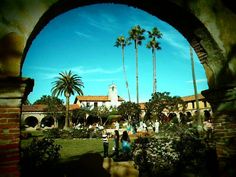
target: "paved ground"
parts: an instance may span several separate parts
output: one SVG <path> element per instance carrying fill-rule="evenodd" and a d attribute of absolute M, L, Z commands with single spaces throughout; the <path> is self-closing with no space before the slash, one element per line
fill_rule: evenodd
<path fill-rule="evenodd" d="M 103 166 L 111 176 L 112 177 L 138 177 L 139 173 L 137 169 L 134 168 L 134 164 L 133 161 L 116 162 L 115 162 L 110 158 L 105 158 L 103 162 Z"/>

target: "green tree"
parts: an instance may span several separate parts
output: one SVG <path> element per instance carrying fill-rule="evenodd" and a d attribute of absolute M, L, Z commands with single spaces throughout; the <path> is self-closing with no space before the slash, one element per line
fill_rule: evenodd
<path fill-rule="evenodd" d="M 97 117 L 100 121 L 101 126 L 103 123 L 103 119 L 106 119 L 106 121 L 108 117 L 110 113 L 109 114 L 109 109 L 105 106 L 98 106 L 100 107 L 95 107 L 90 111 L 90 115 Z M 107 122 L 105 121 L 104 121 L 105 123 Z"/>
<path fill-rule="evenodd" d="M 58 122 L 57 118 L 64 114 L 65 108 L 64 103 L 63 105 L 63 100 L 60 99 L 56 97 L 47 95 L 43 95 L 42 97 L 34 102 L 33 105 L 39 105 L 37 104 L 45 105 L 47 106 L 46 111 L 47 111 L 47 115 L 52 117 L 54 120 L 54 126 L 57 127 L 58 127 Z"/>
<path fill-rule="evenodd" d="M 136 58 L 136 93 L 137 105 L 139 102 L 139 81 L 138 76 L 139 78 L 138 73 L 138 45 L 141 45 L 143 40 L 145 40 L 145 38 L 143 34 L 144 34 L 145 30 L 143 29 L 138 25 L 136 26 L 134 26 L 129 32 L 129 40 L 133 40 L 134 42 Z"/>
<path fill-rule="evenodd" d="M 174 97 L 170 97 L 167 107 L 167 109 L 169 112 L 180 111 L 185 112 L 185 111 L 187 107 L 187 103 L 183 101 L 181 97 L 177 96 L 172 96 Z"/>
<path fill-rule="evenodd" d="M 170 97 L 169 94 L 171 93 L 167 92 L 159 93 L 161 92 L 155 92 L 154 94 L 153 92 L 151 99 L 150 98 L 149 102 L 145 103 L 146 114 L 148 114 L 148 119 L 152 120 L 156 120 L 161 121 L 160 119 L 162 116 L 163 111 L 167 108 L 167 101 Z M 145 117 L 147 117 L 146 115 Z"/>
<path fill-rule="evenodd" d="M 121 47 L 122 51 L 122 63 L 124 75 L 125 84 L 127 89 L 129 101 L 131 101 L 129 88 L 128 84 L 128 80 L 127 79 L 125 66 L 124 53 L 124 48 L 128 45 L 130 45 L 130 41 L 127 39 L 122 35 L 123 36 L 119 36 L 116 41 L 114 46 L 117 47 Z"/>
<path fill-rule="evenodd" d="M 56 78 L 56 81 L 52 82 L 53 86 L 51 90 L 52 91 L 52 95 L 57 97 L 60 95 L 64 94 L 64 95 L 66 98 L 66 114 L 65 127 L 63 128 L 68 129 L 66 128 L 70 127 L 69 114 L 69 104 L 70 96 L 75 94 L 76 93 L 80 94 L 78 95 L 83 95 L 82 87 L 84 87 L 81 77 L 76 74 L 73 74 L 71 71 L 67 72 L 66 71 L 64 72 L 59 73 L 60 76 Z"/>
<path fill-rule="evenodd" d="M 148 119 L 152 120 L 156 120 L 161 121 L 160 119 L 162 118 L 163 112 L 164 111 L 168 112 L 169 113 L 174 111 L 178 111 L 181 109 L 185 108 L 186 106 L 185 102 L 179 97 L 176 96 L 172 97 L 169 92 L 157 92 L 152 94 L 152 98 L 145 104 L 146 114 L 145 118 Z"/>
<path fill-rule="evenodd" d="M 160 50 L 161 49 L 160 44 L 157 40 L 157 38 L 161 38 L 162 37 L 162 33 L 160 32 L 158 28 L 154 27 L 151 31 L 148 31 L 148 35 L 150 40 L 148 42 L 146 46 L 148 49 L 152 49 L 153 66 L 153 93 L 157 92 L 156 91 L 157 80 L 156 79 L 156 50 Z"/>
<path fill-rule="evenodd" d="M 82 123 L 83 123 L 84 127 L 86 124 L 86 118 L 89 112 L 90 111 L 84 108 L 80 108 L 80 109 L 73 110 L 72 112 L 72 116 L 74 120 L 73 122 L 77 123 L 75 124 Z"/>
<path fill-rule="evenodd" d="M 131 125 L 137 124 L 139 121 L 141 113 L 141 110 L 140 105 L 133 102 L 124 102 L 119 106 L 118 107 L 118 112 L 122 117 L 123 118 L 127 120 L 128 120 L 129 123 L 131 123 Z"/>

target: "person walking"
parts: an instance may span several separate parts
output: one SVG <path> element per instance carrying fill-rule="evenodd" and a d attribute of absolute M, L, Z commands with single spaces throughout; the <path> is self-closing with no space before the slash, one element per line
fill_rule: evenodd
<path fill-rule="evenodd" d="M 108 157 L 108 150 L 109 146 L 108 137 L 106 130 L 104 129 L 102 132 L 102 138 L 103 144 L 104 154 L 104 158 Z"/>

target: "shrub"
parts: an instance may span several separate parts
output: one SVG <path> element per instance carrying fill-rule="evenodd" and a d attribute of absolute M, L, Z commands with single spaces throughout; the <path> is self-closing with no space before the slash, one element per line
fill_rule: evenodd
<path fill-rule="evenodd" d="M 26 131 L 22 132 L 21 131 L 20 138 L 21 139 L 27 139 L 32 137 L 32 133 L 28 132 L 24 132 Z"/>
<path fill-rule="evenodd" d="M 22 148 L 21 155 L 21 166 L 22 176 L 29 176 L 36 175 L 32 173 L 34 173 L 43 169 L 53 164 L 58 161 L 60 157 L 60 153 L 59 152 L 61 148 L 60 144 L 59 146 L 54 144 L 54 140 L 46 138 L 41 139 L 35 138 L 34 137 L 30 145 L 23 149 Z"/>
<path fill-rule="evenodd" d="M 50 129 L 43 131 L 45 137 L 48 138 L 53 138 L 51 139 L 60 138 L 66 139 L 77 138 L 96 138 L 101 137 L 101 131 L 96 131 L 89 129 L 74 129 L 66 130 L 62 130 L 55 128 L 51 129 Z"/>
<path fill-rule="evenodd" d="M 53 129 L 48 129 L 43 131 L 44 137 L 49 138 L 55 139 L 56 138 L 60 138 L 60 129 L 56 128 L 51 128 Z"/>
<path fill-rule="evenodd" d="M 85 129 L 73 129 L 71 132 L 73 138 L 90 138 L 90 132 L 92 131 Z"/>
<path fill-rule="evenodd" d="M 176 163 L 179 159 L 179 154 L 175 149 L 175 139 L 174 139 L 170 137 L 163 138 L 153 137 L 151 138 L 140 138 L 136 140 L 134 145 L 133 146 L 133 150 L 134 159 L 135 163 L 139 168 L 140 173 L 145 176 L 155 176 L 166 175 L 170 175 L 174 173 L 176 168 Z"/>
<path fill-rule="evenodd" d="M 201 137 L 195 128 L 191 128 L 186 125 L 174 124 L 169 124 L 162 127 L 162 131 L 155 135 L 151 137 L 138 138 L 132 145 L 133 159 L 139 170 L 140 177 L 151 176 L 157 176 L 161 177 L 181 175 L 186 172 L 197 174 L 200 176 L 209 176 L 209 172 L 206 170 L 209 163 L 212 164 L 212 162 L 209 158 L 209 152 L 214 152 L 214 146 L 209 146 L 208 141 L 201 133 Z"/>

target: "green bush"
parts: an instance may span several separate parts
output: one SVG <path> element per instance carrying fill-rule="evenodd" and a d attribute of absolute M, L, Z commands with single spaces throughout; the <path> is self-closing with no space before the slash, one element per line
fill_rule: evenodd
<path fill-rule="evenodd" d="M 46 138 L 41 139 L 35 138 L 34 137 L 30 145 L 21 150 L 21 170 L 22 176 L 33 176 L 37 174 L 34 174 L 34 173 L 43 169 L 47 168 L 59 160 L 60 156 L 59 150 L 60 152 L 61 147 L 60 145 L 56 145 L 54 144 L 54 140 Z"/>
<path fill-rule="evenodd" d="M 188 172 L 201 176 L 209 176 L 209 171 L 206 170 L 209 165 L 209 163 L 213 164 L 211 160 L 209 160 L 209 152 L 214 152 L 214 146 L 209 146 L 209 140 L 205 138 L 202 133 L 200 136 L 195 128 L 191 128 L 186 125 L 174 124 L 169 124 L 162 127 L 162 131 L 155 135 L 151 137 L 138 138 L 132 145 L 133 160 L 138 168 L 141 177 L 150 176 L 148 177 L 157 176 L 161 177 L 174 176 L 182 176 L 182 174 Z"/>
<path fill-rule="evenodd" d="M 90 138 L 90 135 L 91 131 L 86 129 L 73 129 L 71 132 L 73 138 Z"/>
<path fill-rule="evenodd" d="M 27 139 L 32 137 L 32 133 L 24 131 L 25 132 L 22 131 L 20 135 L 20 139 Z"/>
<path fill-rule="evenodd" d="M 145 176 L 156 176 L 165 175 L 163 176 L 170 175 L 170 176 L 175 172 L 177 161 L 178 163 L 179 158 L 179 154 L 175 149 L 175 145 L 176 141 L 175 139 L 171 137 L 161 138 L 156 137 L 153 137 L 149 138 L 140 138 L 136 140 L 133 146 L 133 155 L 135 163 L 139 168 L 140 173 Z"/>
<path fill-rule="evenodd" d="M 53 129 L 48 129 L 43 131 L 44 137 L 49 138 L 55 139 L 56 138 L 60 138 L 61 134 L 60 132 L 61 130 L 57 128 L 51 128 Z"/>
<path fill-rule="evenodd" d="M 96 131 L 88 129 L 77 129 L 63 130 L 55 128 L 51 129 L 50 129 L 43 131 L 44 137 L 49 138 L 55 139 L 56 138 L 68 139 L 75 138 L 96 138 L 101 137 L 101 131 Z"/>

